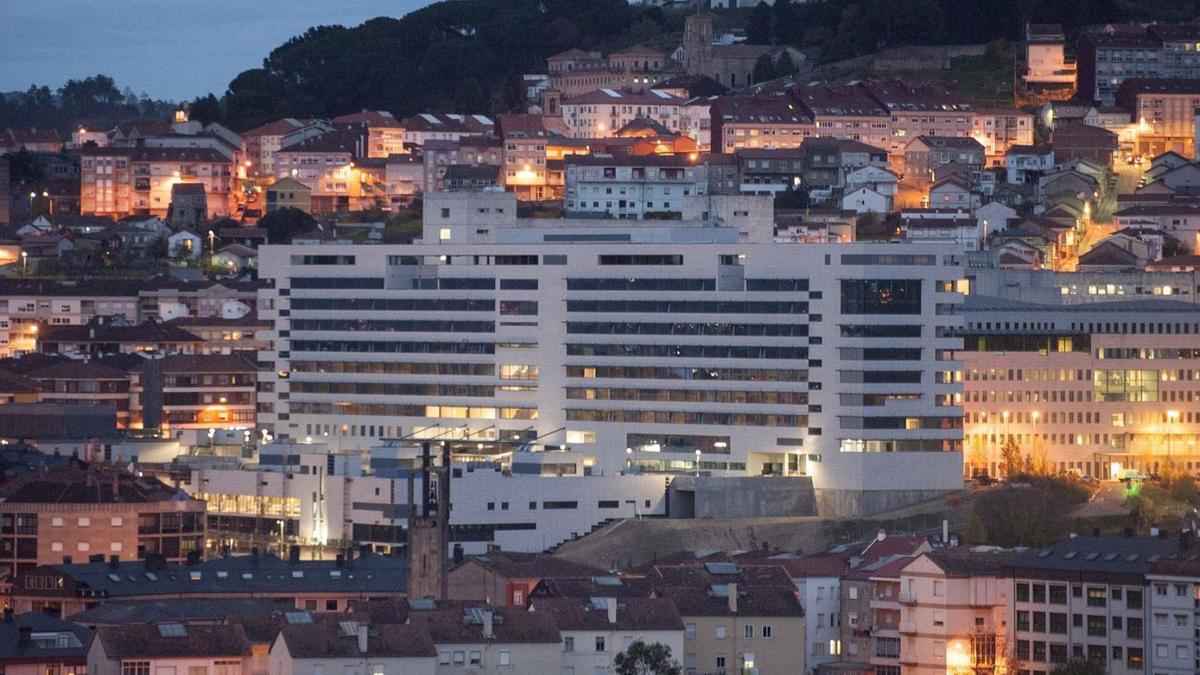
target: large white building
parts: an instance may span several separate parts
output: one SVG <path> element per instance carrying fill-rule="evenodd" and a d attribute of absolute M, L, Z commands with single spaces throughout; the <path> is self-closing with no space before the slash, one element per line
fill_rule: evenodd
<path fill-rule="evenodd" d="M 1161 297 L 1082 304 L 1040 304 L 973 295 L 964 303 L 964 350 L 960 355 L 963 368 L 966 458 L 967 470 L 996 476 L 1003 473 L 1002 449 L 1009 440 L 1035 463 L 1046 463 L 1050 469 L 1103 478 L 1118 478 L 1127 468 L 1154 474 L 1171 462 L 1191 472 L 1200 469 L 1200 411 L 1200 304 Z"/>
<path fill-rule="evenodd" d="M 602 214 L 619 219 L 640 219 L 682 212 L 685 199 L 690 196 L 707 194 L 708 185 L 708 167 L 687 156 L 654 156 L 622 157 L 591 155 L 581 155 L 565 159 L 564 209 L 567 214 Z"/>
<path fill-rule="evenodd" d="M 328 435 L 344 448 L 367 448 L 382 437 L 440 438 L 465 449 L 480 444 L 503 449 L 527 442 L 593 454 L 597 471 L 692 472 L 811 475 L 818 490 L 906 492 L 956 488 L 961 470 L 961 374 L 956 361 L 960 267 L 952 248 L 886 244 L 811 245 L 739 242 L 739 230 L 703 222 L 672 221 L 646 226 L 618 221 L 508 220 L 511 195 L 482 194 L 479 200 L 433 194 L 425 203 L 425 243 L 405 245 L 268 246 L 260 250 L 260 271 L 274 283 L 262 315 L 275 322 L 274 350 L 259 353 L 270 364 L 260 423 L 282 438 Z"/>

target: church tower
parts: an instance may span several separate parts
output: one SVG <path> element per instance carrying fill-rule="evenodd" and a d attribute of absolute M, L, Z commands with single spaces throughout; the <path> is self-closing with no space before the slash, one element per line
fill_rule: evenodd
<path fill-rule="evenodd" d="M 685 72 L 689 74 L 708 74 L 712 58 L 712 49 L 714 29 L 712 15 L 702 12 L 686 17 L 683 41 L 683 64 Z"/>
<path fill-rule="evenodd" d="M 409 583 L 408 598 L 421 598 L 446 599 L 447 590 L 450 496 L 450 446 L 443 445 L 441 466 L 434 468 L 430 445 L 427 441 L 422 444 L 421 468 L 409 474 L 407 483 L 409 511 L 407 541 Z M 419 501 L 414 501 L 414 474 L 420 474 L 421 492 Z"/>

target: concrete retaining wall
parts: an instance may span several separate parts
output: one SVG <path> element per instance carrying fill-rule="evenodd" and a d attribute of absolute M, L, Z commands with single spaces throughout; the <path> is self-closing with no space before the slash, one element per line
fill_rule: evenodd
<path fill-rule="evenodd" d="M 812 479 L 808 477 L 756 476 L 752 477 L 678 476 L 671 483 L 668 499 L 670 517 L 675 518 L 737 518 L 818 515 Z"/>

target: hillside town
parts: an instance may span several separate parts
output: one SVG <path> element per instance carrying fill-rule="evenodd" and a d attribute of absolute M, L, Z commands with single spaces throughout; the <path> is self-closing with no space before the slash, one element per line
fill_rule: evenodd
<path fill-rule="evenodd" d="M 757 44 L 710 12 L 688 13 L 677 45 L 651 39 L 608 52 L 571 47 L 520 78 L 517 105 L 415 113 L 353 108 L 325 118 L 289 111 L 250 129 L 215 121 L 196 104 L 98 129 L 84 122 L 0 130 L 0 671 L 32 675 L 372 675 L 483 673 L 742 675 L 1200 673 L 1200 515 L 1200 249 L 1200 23 L 1026 24 L 1020 44 L 912 48 L 873 56 L 870 69 L 843 72 L 788 43 Z M 964 64 L 1001 63 L 998 89 L 945 76 Z"/>

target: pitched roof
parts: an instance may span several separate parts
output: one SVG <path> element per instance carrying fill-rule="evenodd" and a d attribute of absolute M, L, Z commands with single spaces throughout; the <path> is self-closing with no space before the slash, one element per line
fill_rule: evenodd
<path fill-rule="evenodd" d="M 182 622 L 193 620 L 215 620 L 247 615 L 267 615 L 295 609 L 295 603 L 280 599 L 203 599 L 152 600 L 135 602 L 123 601 L 111 601 L 90 608 L 69 617 L 75 623 L 94 626 L 145 623 L 155 623 L 167 621 Z"/>
<path fill-rule="evenodd" d="M 85 657 L 93 632 L 84 626 L 57 618 L 43 612 L 31 612 L 18 615 L 0 622 L 0 660 L 10 666 L 18 664 L 53 660 L 67 662 Z M 66 639 L 67 646 L 60 646 L 58 640 L 23 640 L 21 634 L 22 629 L 30 629 L 31 633 L 68 634 L 72 637 Z"/>
<path fill-rule="evenodd" d="M 129 147 L 83 148 L 79 153 L 84 157 L 104 156 L 113 157 L 128 157 L 130 162 L 191 162 L 217 164 L 232 164 L 233 160 L 215 149 L 203 147 L 192 148 L 180 147 L 158 147 L 138 146 Z"/>
<path fill-rule="evenodd" d="M 363 110 L 360 112 L 347 114 L 335 117 L 330 121 L 336 124 L 355 124 L 370 127 L 386 127 L 399 128 L 403 126 L 390 112 L 374 110 Z"/>
<path fill-rule="evenodd" d="M 469 557 L 464 563 L 473 562 L 507 579 L 585 578 L 589 578 L 604 574 L 602 569 L 577 563 L 545 553 L 522 553 L 510 551 L 491 551 L 486 554 Z"/>
<path fill-rule="evenodd" d="M 733 591 L 734 585 L 716 584 L 712 586 L 672 586 L 656 589 L 655 596 L 670 598 L 675 604 L 681 616 L 731 616 L 736 615 L 746 617 L 804 617 L 804 612 L 793 584 L 784 585 L 744 587 L 736 583 L 737 601 L 737 612 L 731 611 L 729 593 Z"/>
<path fill-rule="evenodd" d="M 41 331 L 39 341 L 45 343 L 72 342 L 87 343 L 106 343 L 145 342 L 167 343 L 186 342 L 203 342 L 202 338 L 171 324 L 154 321 L 148 321 L 134 325 L 115 325 L 111 323 L 100 323 L 94 320 L 85 325 L 46 325 Z"/>
<path fill-rule="evenodd" d="M 353 621 L 343 622 L 323 618 L 308 624 L 294 624 L 284 625 L 280 632 L 292 658 L 305 659 L 407 658 L 435 657 L 438 653 L 429 632 L 424 626 L 392 624 L 362 624 Z M 361 626 L 367 630 L 367 648 L 365 652 L 360 650 L 357 632 L 351 633 L 349 629 Z"/>
<path fill-rule="evenodd" d="M 223 624 L 143 624 L 139 625 L 105 626 L 97 628 L 97 637 L 106 655 L 113 659 L 147 658 L 228 657 L 249 656 L 250 643 L 242 626 Z"/>
<path fill-rule="evenodd" d="M 565 106 L 574 105 L 602 105 L 606 104 L 635 105 L 682 105 L 687 101 L 681 98 L 660 90 L 633 91 L 624 89 L 600 89 L 563 99 L 561 105 Z"/>
<path fill-rule="evenodd" d="M 1176 538 L 1128 537 L 1117 535 L 1101 535 L 1097 536 L 1077 536 L 1066 539 L 1044 548 L 1022 554 L 1012 561 L 1011 565 L 1021 577 L 1023 572 L 1063 572 L 1071 574 L 1102 573 L 1144 574 L 1152 563 L 1176 552 L 1179 546 Z"/>
<path fill-rule="evenodd" d="M 47 471 L 19 478 L 4 486 L 3 492 L 4 502 L 10 504 L 38 503 L 43 504 L 87 504 L 124 503 L 147 503 L 169 501 L 194 501 L 181 490 L 167 485 L 156 478 L 148 476 L 142 477 L 110 466 L 91 464 L 87 468 L 71 465 L 52 468 Z"/>
<path fill-rule="evenodd" d="M 547 613 L 553 616 L 560 631 L 588 630 L 664 631 L 681 630 L 683 626 L 679 611 L 671 600 L 664 598 L 638 597 L 601 597 L 594 598 L 541 598 L 532 600 L 530 611 Z M 615 623 L 610 623 L 606 606 L 609 601 L 615 604 Z"/>
<path fill-rule="evenodd" d="M 235 373 L 246 374 L 257 373 L 258 368 L 255 364 L 240 354 L 217 354 L 195 355 L 176 354 L 167 356 L 153 361 L 160 366 L 163 373 Z M 140 372 L 145 370 L 150 364 L 150 360 L 143 360 L 142 364 L 135 366 L 133 370 Z"/>
<path fill-rule="evenodd" d="M 481 618 L 485 610 L 481 608 L 476 611 L 471 604 L 455 606 L 451 603 L 439 603 L 438 607 L 449 606 L 429 611 L 410 610 L 408 621 L 411 625 L 425 627 L 436 644 L 450 643 L 467 644 L 497 643 L 502 644 L 558 644 L 561 640 L 560 633 L 553 615 L 527 611 L 523 608 L 511 607 L 489 607 L 493 617 L 493 638 L 484 638 Z"/>

